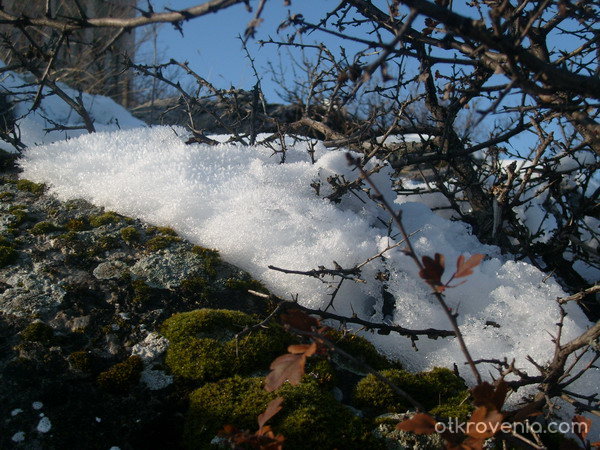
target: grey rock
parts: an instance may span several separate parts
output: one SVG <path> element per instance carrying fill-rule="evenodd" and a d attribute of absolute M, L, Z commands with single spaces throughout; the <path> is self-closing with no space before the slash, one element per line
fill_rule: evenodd
<path fill-rule="evenodd" d="M 142 258 L 130 269 L 130 273 L 135 276 L 142 279 L 150 286 L 155 288 L 172 289 L 179 287 L 182 281 L 189 277 L 202 275 L 203 271 L 202 264 L 203 260 L 200 256 L 190 252 L 178 250 L 174 251 L 170 250 L 165 250 Z"/>
<path fill-rule="evenodd" d="M 127 264 L 121 261 L 118 260 L 114 261 L 109 261 L 100 263 L 93 271 L 93 274 L 96 279 L 103 280 L 115 279 L 121 277 L 127 268 Z"/>
<path fill-rule="evenodd" d="M 37 274 L 25 272 L 21 272 L 13 275 L 6 280 L 6 284 L 12 287 L 5 290 L 0 296 L 0 311 L 7 314 L 11 314 L 22 317 L 25 316 L 44 316 L 55 312 L 57 308 L 63 301 L 66 291 L 60 286 L 48 278 Z"/>

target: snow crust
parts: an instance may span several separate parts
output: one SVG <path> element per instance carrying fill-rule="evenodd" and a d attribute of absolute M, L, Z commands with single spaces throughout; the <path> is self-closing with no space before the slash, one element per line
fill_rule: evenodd
<path fill-rule="evenodd" d="M 27 147 L 41 145 L 82 135 L 88 132 L 84 129 L 77 129 L 44 131 L 56 127 L 52 122 L 68 127 L 82 127 L 84 123 L 82 118 L 61 99 L 47 88 L 43 89 L 43 99 L 36 111 L 31 111 L 38 89 L 35 84 L 28 83 L 24 76 L 11 71 L 0 74 L 0 94 L 9 93 L 8 99 L 14 106 L 13 113 L 21 140 Z M 81 95 L 82 102 L 94 123 L 97 132 L 116 129 L 127 129 L 146 126 L 144 122 L 135 118 L 125 109 L 108 97 L 79 92 L 61 83 L 56 84 L 71 98 L 75 100 Z M 10 152 L 17 151 L 14 147 L 0 139 L 0 149 Z M 5 66 L 0 60 L 0 68 Z"/>

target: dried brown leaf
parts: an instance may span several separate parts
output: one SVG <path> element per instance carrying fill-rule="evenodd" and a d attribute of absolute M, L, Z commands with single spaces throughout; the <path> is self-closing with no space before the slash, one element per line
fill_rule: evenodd
<path fill-rule="evenodd" d="M 418 413 L 410 419 L 404 421 L 396 425 L 396 428 L 403 431 L 408 431 L 412 432 L 416 434 L 432 434 L 436 432 L 435 427 L 436 422 L 434 418 L 428 414 Z"/>
<path fill-rule="evenodd" d="M 282 409 L 281 405 L 284 399 L 281 397 L 277 397 L 268 404 L 264 412 L 259 415 L 258 418 L 259 431 L 256 433 L 259 434 L 266 423 L 267 422 Z"/>
<path fill-rule="evenodd" d="M 504 417 L 503 415 L 495 409 L 489 409 L 484 406 L 479 406 L 473 413 L 469 421 L 467 435 L 477 440 L 484 440 L 493 436 L 500 430 L 502 421 Z"/>
<path fill-rule="evenodd" d="M 428 256 L 423 256 L 422 259 L 423 268 L 420 271 L 419 275 L 423 279 L 428 283 L 432 285 L 442 287 L 441 278 L 444 272 L 445 268 L 444 255 L 436 253 L 433 259 Z"/>
<path fill-rule="evenodd" d="M 317 328 L 320 326 L 320 322 L 315 318 L 309 315 L 303 311 L 299 309 L 290 309 L 280 315 L 280 318 L 283 323 L 301 331 L 305 331 L 309 332 L 313 331 L 313 328 Z"/>
<path fill-rule="evenodd" d="M 417 79 L 418 82 L 425 82 L 429 78 L 429 74 L 428 72 L 424 72 L 420 74 Z"/>
<path fill-rule="evenodd" d="M 464 255 L 460 255 L 457 261 L 457 269 L 455 274 L 455 278 L 460 278 L 468 276 L 473 273 L 473 268 L 477 267 L 481 262 L 486 255 L 480 254 L 475 254 L 465 261 Z"/>
<path fill-rule="evenodd" d="M 578 424 L 578 426 L 573 426 L 573 430 L 578 437 L 583 441 L 585 441 L 589 432 L 592 422 L 592 420 L 581 415 L 575 415 L 572 419 L 572 424 Z"/>
<path fill-rule="evenodd" d="M 476 406 L 484 406 L 490 409 L 494 409 L 501 412 L 508 390 L 508 386 L 503 379 L 499 379 L 494 386 L 488 382 L 484 382 L 471 389 L 471 394 L 473 398 L 473 404 Z"/>
<path fill-rule="evenodd" d="M 292 354 L 288 353 L 280 356 L 273 361 L 270 366 L 271 371 L 265 379 L 265 390 L 272 393 L 287 381 L 294 385 L 299 384 L 304 373 L 306 357 L 304 353 L 300 354 Z"/>

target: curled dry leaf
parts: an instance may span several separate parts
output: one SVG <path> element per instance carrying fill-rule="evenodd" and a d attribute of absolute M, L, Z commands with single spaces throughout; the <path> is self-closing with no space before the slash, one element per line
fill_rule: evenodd
<path fill-rule="evenodd" d="M 469 421 L 467 431 L 467 435 L 475 439 L 480 440 L 478 439 L 484 440 L 493 436 L 501 429 L 502 423 L 504 416 L 495 409 L 489 409 L 484 406 L 479 406 L 473 413 Z"/>
<path fill-rule="evenodd" d="M 436 432 L 435 428 L 436 422 L 434 418 L 428 414 L 418 413 L 410 419 L 404 421 L 396 425 L 396 428 L 403 431 L 407 431 L 412 432 L 416 434 L 432 434 Z"/>
<path fill-rule="evenodd" d="M 264 387 L 266 391 L 271 392 L 277 389 L 287 381 L 294 385 L 299 384 L 305 372 L 305 366 L 306 358 L 314 354 L 318 348 L 316 342 L 309 345 L 293 345 L 287 348 L 290 353 L 277 357 L 270 365 L 271 372 L 266 377 Z"/>
<path fill-rule="evenodd" d="M 484 406 L 490 410 L 494 410 L 501 411 L 505 401 L 506 396 L 508 392 L 508 386 L 503 379 L 500 379 L 493 385 L 487 382 L 484 382 L 471 389 L 471 394 L 473 398 L 473 404 L 476 406 Z"/>
<path fill-rule="evenodd" d="M 264 412 L 259 415 L 258 418 L 259 431 L 256 433 L 259 434 L 266 423 L 267 422 L 282 409 L 282 404 L 284 399 L 281 397 L 277 397 L 268 404 Z"/>
<path fill-rule="evenodd" d="M 286 325 L 299 330 L 309 332 L 313 331 L 313 328 L 317 328 L 320 326 L 320 322 L 315 318 L 307 314 L 299 309 L 290 309 L 286 312 L 281 314 L 280 317 L 281 321 Z"/>
<path fill-rule="evenodd" d="M 439 293 L 444 290 L 441 278 L 445 270 L 445 259 L 443 254 L 436 253 L 433 259 L 428 256 L 422 256 L 422 262 L 423 268 L 419 271 L 419 276 L 429 284 L 436 287 Z"/>
<path fill-rule="evenodd" d="M 573 430 L 578 437 L 579 437 L 584 443 L 586 439 L 592 424 L 592 420 L 581 415 L 575 415 L 572 419 L 572 423 L 578 425 L 573 427 Z"/>

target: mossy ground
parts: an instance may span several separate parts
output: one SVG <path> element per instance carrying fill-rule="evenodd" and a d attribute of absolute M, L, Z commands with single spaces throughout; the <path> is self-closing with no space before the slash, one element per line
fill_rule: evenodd
<path fill-rule="evenodd" d="M 445 368 L 435 368 L 428 372 L 412 373 L 398 369 L 386 370 L 379 372 L 385 377 L 420 403 L 429 411 L 442 417 L 453 417 L 464 418 L 469 415 L 470 411 L 469 393 L 463 380 Z M 362 379 L 356 386 L 354 394 L 354 404 L 375 415 L 387 412 L 403 412 L 414 408 L 407 400 L 395 392 L 387 385 L 371 374 Z"/>
<path fill-rule="evenodd" d="M 139 382 L 140 375 L 143 368 L 143 364 L 141 358 L 138 356 L 131 356 L 125 361 L 116 364 L 106 371 L 103 372 L 98 375 L 97 382 L 101 387 L 109 392 L 116 394 L 124 394 Z"/>
<path fill-rule="evenodd" d="M 29 231 L 34 235 L 43 235 L 51 233 L 65 230 L 65 228 L 61 226 L 55 224 L 51 222 L 43 221 L 35 224 Z"/>
<path fill-rule="evenodd" d="M 170 342 L 170 346 L 167 352 L 166 362 L 171 371 L 179 377 L 196 382 L 213 380 L 238 374 L 248 374 L 259 371 L 265 371 L 272 360 L 286 351 L 287 346 L 294 342 L 294 338 L 277 325 L 273 324 L 268 330 L 255 330 L 235 340 L 236 334 L 257 323 L 258 319 L 239 311 L 204 309 L 184 313 L 176 314 L 165 321 L 161 330 Z"/>
<path fill-rule="evenodd" d="M 210 441 L 224 425 L 230 424 L 240 429 L 257 430 L 256 418 L 265 408 L 269 401 L 278 396 L 284 397 L 283 408 L 270 422 L 276 432 L 285 436 L 285 449 L 303 449 L 310 448 L 327 449 L 342 448 L 346 449 L 383 448 L 382 444 L 370 437 L 365 423 L 313 382 L 304 382 L 297 386 L 286 384 L 274 393 L 267 393 L 262 387 L 262 378 L 244 378 L 236 376 L 207 384 L 193 392 L 190 397 L 190 408 L 186 420 L 185 443 L 187 449 L 202 449 L 211 448 Z"/>
<path fill-rule="evenodd" d="M 112 211 L 109 211 L 101 214 L 95 215 L 89 217 L 89 223 L 93 228 L 97 228 L 104 225 L 121 223 L 122 222 L 127 221 L 127 218 Z"/>
<path fill-rule="evenodd" d="M 50 326 L 43 322 L 31 322 L 25 329 L 21 331 L 20 335 L 22 340 L 28 342 L 38 342 L 44 344 L 50 344 L 54 337 L 54 331 Z"/>
<path fill-rule="evenodd" d="M 46 184 L 35 183 L 29 180 L 21 179 L 16 181 L 15 185 L 19 190 L 31 193 L 35 195 L 42 195 L 46 190 Z"/>
<path fill-rule="evenodd" d="M 15 263 L 18 258 L 18 254 L 13 245 L 4 239 L 0 238 L 0 269 Z M 5 241 L 8 245 L 4 245 Z"/>

